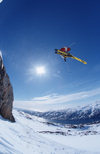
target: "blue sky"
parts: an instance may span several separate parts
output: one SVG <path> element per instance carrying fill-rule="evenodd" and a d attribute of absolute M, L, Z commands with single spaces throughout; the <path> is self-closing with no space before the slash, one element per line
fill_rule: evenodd
<path fill-rule="evenodd" d="M 8 74 L 9 74 L 12 85 L 13 85 L 15 100 L 31 100 L 38 97 L 51 96 L 56 94 L 60 96 L 64 95 L 75 94 L 82 92 L 87 92 L 93 90 L 100 88 L 100 10 L 99 8 L 100 4 L 99 0 L 81 0 L 83 1 L 77 0 L 27 0 L 3 0 L 0 4 L 0 50 L 2 51 L 4 63 Z M 66 64 L 60 56 L 54 54 L 54 48 L 60 48 L 64 46 L 70 46 L 72 43 L 71 52 L 72 54 L 86 61 L 87 61 L 87 66 L 81 63 L 72 59 L 68 59 Z M 36 66 L 44 66 L 46 70 L 46 74 L 39 76 L 35 71 Z M 98 98 L 93 95 L 92 99 L 100 99 L 98 92 Z M 89 95 L 89 96 L 91 100 L 91 95 Z"/>

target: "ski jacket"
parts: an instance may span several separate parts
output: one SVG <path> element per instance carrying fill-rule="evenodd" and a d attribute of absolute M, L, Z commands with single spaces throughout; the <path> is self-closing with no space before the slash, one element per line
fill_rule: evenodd
<path fill-rule="evenodd" d="M 68 47 L 64 47 L 64 48 L 59 49 L 64 52 L 67 52 L 71 50 L 72 49 Z"/>

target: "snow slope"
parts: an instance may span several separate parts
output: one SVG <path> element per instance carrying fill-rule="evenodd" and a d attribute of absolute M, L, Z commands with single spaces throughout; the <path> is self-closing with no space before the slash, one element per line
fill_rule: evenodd
<path fill-rule="evenodd" d="M 54 123 L 50 123 L 41 118 L 37 117 L 34 116 L 20 111 L 14 110 L 14 114 L 16 121 L 16 123 L 12 123 L 3 119 L 4 118 L 0 117 L 0 154 L 84 154 L 99 154 L 100 152 L 100 144 L 99 146 L 100 140 L 99 133 L 100 129 L 100 125 L 98 124 L 88 127 L 86 126 L 80 130 L 80 128 L 75 128 L 77 129 L 71 128 L 68 126 L 58 125 Z M 93 130 L 97 129 L 97 134 L 89 134 L 86 136 L 79 133 L 78 134 L 74 133 L 78 131 L 81 132 L 89 130 L 87 129 L 94 131 Z M 94 144 L 95 141 L 95 146 Z"/>

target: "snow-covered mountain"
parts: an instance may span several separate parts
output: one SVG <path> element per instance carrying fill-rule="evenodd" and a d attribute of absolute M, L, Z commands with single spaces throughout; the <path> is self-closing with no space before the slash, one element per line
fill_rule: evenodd
<path fill-rule="evenodd" d="M 77 154 L 89 154 L 93 154 L 100 153 L 100 148 L 99 150 L 100 145 L 97 143 L 100 143 L 100 135 L 99 137 L 100 131 L 100 125 L 98 124 L 94 126 L 84 126 L 84 128 L 80 128 L 78 127 L 75 129 L 68 126 L 59 125 L 45 121 L 45 120 L 26 113 L 14 110 L 14 115 L 16 119 L 16 123 L 11 123 L 7 121 L 5 121 L 1 116 L 0 119 L 0 154 L 29 154 L 27 153 L 34 154 Z M 95 128 L 97 131 L 96 135 L 94 132 Z M 91 131 L 91 134 L 87 133 Z M 83 142 L 84 143 L 86 144 L 84 146 Z M 94 140 L 95 138 L 96 136 L 96 140 Z M 88 145 L 87 147 L 87 143 L 88 141 Z M 92 144 L 92 149 L 91 146 L 90 146 Z M 78 144 L 75 143 L 79 142 L 78 143 Z M 82 144 L 81 146 L 79 145 Z M 91 141 L 92 138 L 92 142 Z"/>
<path fill-rule="evenodd" d="M 44 118 L 49 120 L 50 121 L 58 123 L 67 124 L 83 124 L 98 123 L 100 122 L 100 103 L 95 103 L 93 106 L 93 104 L 91 105 L 73 108 L 68 108 L 63 110 L 59 110 L 43 112 L 30 111 L 24 110 L 24 112 L 29 113 L 29 114 Z"/>
<path fill-rule="evenodd" d="M 75 119 L 75 115 L 77 118 L 80 114 L 82 118 L 87 115 L 93 117 L 93 115 L 98 116 L 99 114 L 99 104 L 94 105 L 96 106 L 88 106 L 77 108 L 70 109 L 61 111 L 54 111 L 50 112 L 50 111 L 42 113 L 40 112 L 27 111 L 20 109 L 14 109 L 13 113 L 16 121 L 16 123 L 12 123 L 6 120 L 4 120 L 0 115 L 0 154 L 77 154 L 100 154 L 100 124 L 98 120 L 93 124 L 93 122 L 90 124 L 77 125 L 75 124 L 62 124 L 63 122 L 61 121 L 66 120 L 66 116 L 70 115 L 69 118 L 73 119 L 71 116 L 72 114 Z M 56 122 L 57 119 L 57 124 Z"/>

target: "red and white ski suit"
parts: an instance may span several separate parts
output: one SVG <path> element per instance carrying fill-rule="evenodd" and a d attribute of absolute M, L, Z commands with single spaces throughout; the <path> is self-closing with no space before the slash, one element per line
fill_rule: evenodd
<path fill-rule="evenodd" d="M 60 50 L 67 53 L 68 52 L 72 49 L 68 47 L 63 47 L 65 48 L 61 48 Z"/>

